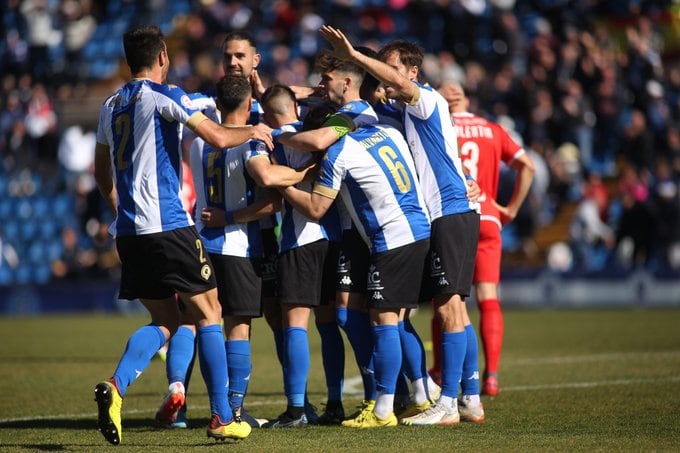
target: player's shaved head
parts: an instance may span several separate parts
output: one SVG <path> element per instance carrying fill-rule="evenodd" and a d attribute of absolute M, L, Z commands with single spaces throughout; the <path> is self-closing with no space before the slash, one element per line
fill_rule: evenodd
<path fill-rule="evenodd" d="M 267 88 L 261 97 L 260 101 L 265 111 L 275 115 L 288 115 L 295 107 L 295 103 L 296 101 L 294 92 L 288 86 L 276 84 Z"/>

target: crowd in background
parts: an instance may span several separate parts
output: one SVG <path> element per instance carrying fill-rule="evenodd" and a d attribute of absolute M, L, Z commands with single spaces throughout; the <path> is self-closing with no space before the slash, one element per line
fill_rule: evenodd
<path fill-rule="evenodd" d="M 181 11 L 164 22 L 172 65 L 169 80 L 189 92 L 209 89 L 220 74 L 220 45 L 226 32 L 247 28 L 255 37 L 263 60 L 258 70 L 266 86 L 276 82 L 291 85 L 317 84 L 312 62 L 322 43 L 317 31 L 324 22 L 344 30 L 354 44 L 378 48 L 390 39 L 401 38 L 419 42 L 427 51 L 423 80 L 436 87 L 447 79 L 461 82 L 472 102 L 471 110 L 502 123 L 521 141 L 537 165 L 533 190 L 520 215 L 504 232 L 504 250 L 536 253 L 532 240 L 536 231 L 554 221 L 565 206 L 575 206 L 569 225 L 568 257 L 549 261 L 558 270 L 600 271 L 607 268 L 641 266 L 657 271 L 680 269 L 680 12 L 680 5 L 670 0 L 482 0 L 420 1 L 397 0 L 255 1 L 237 2 L 210 0 L 180 2 L 117 0 L 3 0 L 0 64 L 0 285 L 71 277 L 115 274 L 117 266 L 105 227 L 110 220 L 92 179 L 93 134 L 76 126 L 62 127 L 55 100 L 77 99 L 83 85 L 96 83 L 102 76 L 85 54 L 103 26 L 111 34 L 137 22 L 153 22 L 171 7 Z M 501 181 L 500 197 L 506 196 L 512 182 Z M 66 213 L 61 217 L 51 213 L 60 202 Z M 42 217 L 39 207 L 42 201 L 52 209 Z M 107 40 L 119 42 L 120 35 Z"/>

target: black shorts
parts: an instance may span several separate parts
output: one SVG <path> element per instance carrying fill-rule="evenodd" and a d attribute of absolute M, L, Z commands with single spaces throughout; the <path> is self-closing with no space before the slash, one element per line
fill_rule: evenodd
<path fill-rule="evenodd" d="M 218 296 L 222 309 L 222 316 L 233 316 L 260 317 L 262 313 L 261 293 L 262 289 L 261 268 L 261 259 L 240 257 L 217 254 L 210 254 L 210 258 L 214 268 L 217 282 Z"/>
<path fill-rule="evenodd" d="M 368 270 L 368 266 L 370 258 L 370 250 L 356 229 L 343 230 L 341 250 L 338 260 L 337 267 L 337 279 L 336 290 L 340 292 L 346 292 L 364 294 L 366 293 L 366 289 Z"/>
<path fill-rule="evenodd" d="M 261 266 L 262 297 L 274 298 L 276 294 L 277 264 L 279 248 L 274 227 L 261 230 L 264 255 Z"/>
<path fill-rule="evenodd" d="M 334 304 L 335 302 L 336 287 L 337 265 L 340 253 L 340 243 L 335 241 L 329 241 L 328 246 L 328 250 L 324 264 L 322 281 L 320 305 Z"/>
<path fill-rule="evenodd" d="M 425 239 L 385 252 L 371 255 L 369 267 L 367 289 L 367 302 L 369 308 L 378 309 L 390 309 L 413 308 L 418 307 L 419 295 L 425 262 L 429 248 L 429 239 Z"/>
<path fill-rule="evenodd" d="M 212 265 L 195 228 L 191 226 L 170 231 L 136 236 L 121 236 L 116 239 L 117 250 L 122 264 L 122 271 L 119 298 L 132 300 L 137 298 L 148 299 L 165 299 L 178 292 L 191 293 L 200 293 L 216 287 L 216 282 Z"/>
<path fill-rule="evenodd" d="M 466 213 L 444 216 L 433 221 L 431 227 L 430 250 L 423 280 L 423 290 L 421 296 L 421 301 L 430 301 L 435 295 L 444 294 L 457 294 L 464 298 L 470 295 L 473 277 L 480 227 L 480 215 L 473 211 Z"/>
<path fill-rule="evenodd" d="M 303 305 L 313 307 L 319 306 L 322 298 L 322 281 L 324 274 L 324 266 L 329 248 L 329 241 L 324 239 L 289 250 L 281 254 L 278 261 L 278 299 L 281 304 Z"/>

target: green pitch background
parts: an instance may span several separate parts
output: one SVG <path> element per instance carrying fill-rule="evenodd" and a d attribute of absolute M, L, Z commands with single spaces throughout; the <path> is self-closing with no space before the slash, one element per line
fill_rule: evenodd
<path fill-rule="evenodd" d="M 209 413 L 205 387 L 196 366 L 188 395 L 190 429 L 172 431 L 156 430 L 152 422 L 166 389 L 164 363 L 157 359 L 129 389 L 123 405 L 123 443 L 117 447 L 110 446 L 96 430 L 96 409 L 92 391 L 95 384 L 112 373 L 129 335 L 148 318 L 139 315 L 93 314 L 22 318 L 0 318 L 0 451 L 62 451 L 93 452 L 109 450 L 150 452 L 227 451 L 268 452 L 397 451 L 680 451 L 680 310 L 576 310 L 509 310 L 505 312 L 506 338 L 501 367 L 501 395 L 493 399 L 483 397 L 488 420 L 482 425 L 466 424 L 455 427 L 404 427 L 361 431 L 338 427 L 312 427 L 301 430 L 254 430 L 249 438 L 239 443 L 214 443 L 204 435 Z M 280 369 L 275 356 L 272 336 L 263 320 L 254 322 L 253 343 L 253 372 L 246 407 L 256 417 L 273 418 L 285 408 Z M 312 359 L 308 388 L 311 401 L 321 410 L 325 396 L 318 335 L 313 327 L 310 331 Z M 361 400 L 360 380 L 347 343 L 345 408 L 349 414 Z M 428 343 L 430 313 L 422 309 L 413 320 L 423 339 Z M 476 325 L 478 313 L 472 313 Z"/>

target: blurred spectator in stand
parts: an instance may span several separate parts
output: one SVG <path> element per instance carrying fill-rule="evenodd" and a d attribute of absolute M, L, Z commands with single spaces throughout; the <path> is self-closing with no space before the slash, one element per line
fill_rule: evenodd
<path fill-rule="evenodd" d="M 680 243 L 680 197 L 678 193 L 678 181 L 673 179 L 671 168 L 666 160 L 658 160 L 656 167 L 655 179 L 650 196 L 654 219 L 652 253 L 655 260 L 661 269 L 669 269 L 680 264 L 674 262 L 673 255 Z"/>
<path fill-rule="evenodd" d="M 583 196 L 571 221 L 569 229 L 569 243 L 572 251 L 574 268 L 586 272 L 599 271 L 603 269 L 606 263 L 609 253 L 613 249 L 615 242 L 615 235 L 613 229 L 607 224 L 606 219 L 608 203 L 608 195 L 599 175 L 595 173 L 588 173 L 583 189 Z"/>
<path fill-rule="evenodd" d="M 84 79 L 86 74 L 81 72 L 80 55 L 83 48 L 92 37 L 97 27 L 97 22 L 95 18 L 91 13 L 91 0 L 62 0 L 60 7 L 60 11 L 64 37 L 65 56 L 66 60 L 64 77 L 66 82 L 73 82 Z"/>
<path fill-rule="evenodd" d="M 92 249 L 84 247 L 79 240 L 79 236 L 75 228 L 68 226 L 61 231 L 62 247 L 62 255 L 51 263 L 52 275 L 56 278 L 78 279 L 86 276 L 97 263 L 97 253 Z"/>
<path fill-rule="evenodd" d="M 92 171 L 92 166 L 94 162 L 95 133 L 92 131 L 84 132 L 80 125 L 75 125 L 67 128 L 62 134 L 58 149 L 58 159 L 61 166 L 64 171 L 66 187 L 70 190 L 75 190 L 78 178 L 82 175 Z"/>
<path fill-rule="evenodd" d="M 652 132 L 647 126 L 647 121 L 643 112 L 637 109 L 633 109 L 629 114 L 623 130 L 623 139 L 620 148 L 620 155 L 625 158 L 627 162 L 633 165 L 637 170 L 652 170 L 655 156 L 655 149 L 654 136 Z"/>
<path fill-rule="evenodd" d="M 620 210 L 617 221 L 616 232 L 616 242 L 618 258 L 624 266 L 631 268 L 647 264 L 648 262 L 654 225 L 654 219 L 650 211 L 648 203 L 649 192 L 645 174 L 641 177 L 638 170 L 632 165 L 628 164 L 623 166 L 619 180 L 618 187 Z"/>
<path fill-rule="evenodd" d="M 39 165 L 39 169 L 49 173 L 56 169 L 58 142 L 59 138 L 57 117 L 52 104 L 45 87 L 42 83 L 37 83 L 32 87 L 30 98 L 27 104 L 27 114 L 25 120 L 25 124 L 27 132 L 31 139 L 34 147 L 33 157 Z"/>
<path fill-rule="evenodd" d="M 60 44 L 63 38 L 62 32 L 54 27 L 53 17 L 56 17 L 56 11 L 52 11 L 50 3 L 46 0 L 24 0 L 21 4 L 21 12 L 27 25 L 27 40 L 29 48 L 29 60 L 32 73 L 36 80 L 43 82 L 47 82 L 50 75 L 51 68 L 49 66 L 51 60 L 49 57 L 49 48 Z"/>
<path fill-rule="evenodd" d="M 4 267 L 8 267 L 12 269 L 17 269 L 20 263 L 18 255 L 16 251 L 12 245 L 8 242 L 4 240 L 2 235 L 0 232 L 0 268 Z"/>

